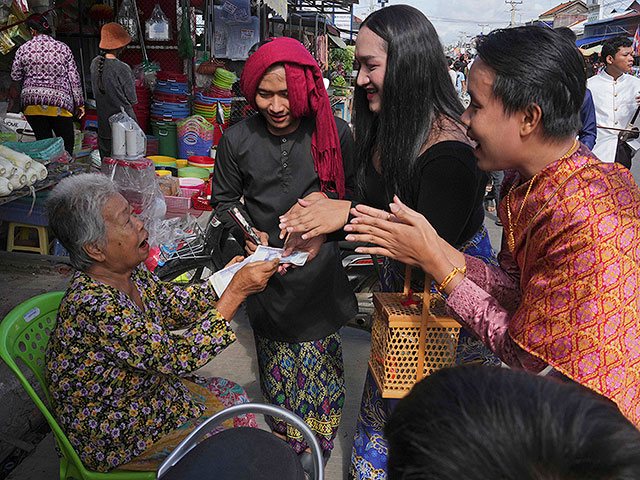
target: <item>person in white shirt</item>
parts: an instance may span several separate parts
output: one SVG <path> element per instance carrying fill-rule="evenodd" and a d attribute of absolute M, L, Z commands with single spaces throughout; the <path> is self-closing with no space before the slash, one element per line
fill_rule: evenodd
<path fill-rule="evenodd" d="M 593 152 L 602 162 L 613 163 L 616 159 L 616 152 L 618 141 L 618 129 L 627 129 L 640 101 L 640 79 L 628 74 L 633 64 L 633 52 L 631 40 L 624 36 L 616 36 L 605 41 L 601 53 L 601 58 L 605 61 L 606 67 L 598 74 L 587 80 L 587 86 L 591 91 L 595 108 L 597 124 L 597 137 Z M 640 143 L 637 139 L 627 142 L 632 151 L 640 148 Z M 630 163 L 625 167 L 630 168 Z"/>
<path fill-rule="evenodd" d="M 448 71 L 449 75 L 454 86 L 455 87 L 456 86 L 457 74 L 455 70 L 453 68 L 453 64 L 454 62 L 452 58 L 448 57 L 447 56 Z"/>

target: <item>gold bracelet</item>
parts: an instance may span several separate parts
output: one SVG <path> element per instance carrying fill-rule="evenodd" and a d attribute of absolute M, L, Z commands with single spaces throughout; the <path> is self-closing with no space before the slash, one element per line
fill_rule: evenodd
<path fill-rule="evenodd" d="M 464 275 L 466 272 L 466 263 L 462 268 L 454 267 L 450 273 L 440 284 L 435 287 L 438 292 L 442 293 L 451 281 L 456 275 L 460 273 Z"/>

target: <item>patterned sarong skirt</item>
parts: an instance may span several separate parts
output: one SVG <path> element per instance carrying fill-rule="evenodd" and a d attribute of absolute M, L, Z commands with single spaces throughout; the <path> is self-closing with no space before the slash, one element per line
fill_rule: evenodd
<path fill-rule="evenodd" d="M 261 388 L 265 402 L 288 409 L 302 418 L 315 434 L 323 451 L 332 449 L 339 424 L 345 397 L 344 376 L 344 367 L 342 355 L 341 335 L 337 332 L 318 340 L 299 343 L 290 343 L 274 341 L 255 335 L 255 339 L 259 369 Z M 299 453 L 305 450 L 307 446 L 300 432 L 283 421 L 272 417 L 266 417 L 267 422 L 274 431 L 285 436 L 289 444 Z"/>

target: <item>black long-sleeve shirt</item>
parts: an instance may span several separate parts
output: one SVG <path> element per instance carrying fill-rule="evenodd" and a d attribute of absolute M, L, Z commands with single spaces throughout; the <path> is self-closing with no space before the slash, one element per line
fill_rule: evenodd
<path fill-rule="evenodd" d="M 279 239 L 279 216 L 288 211 L 298 199 L 321 189 L 311 153 L 311 140 L 316 121 L 312 118 L 303 119 L 299 127 L 291 134 L 280 136 L 271 134 L 262 115 L 256 115 L 228 128 L 218 145 L 212 187 L 212 204 L 219 219 L 230 225 L 234 222 L 225 211 L 236 205 L 255 228 L 269 234 L 269 246 L 282 247 L 283 241 Z M 341 264 L 337 244 L 330 242 L 323 245 L 317 257 L 300 268 L 291 269 L 284 275 L 275 274 L 269 281 L 266 290 L 247 298 L 247 307 L 252 327 L 258 335 L 278 341 L 293 343 L 320 339 L 336 331 L 357 312 L 357 303 Z M 353 192 L 353 137 L 346 122 L 336 119 L 345 172 L 346 189 Z M 244 205 L 239 201 L 244 196 Z"/>
<path fill-rule="evenodd" d="M 484 220 L 483 200 L 487 178 L 486 174 L 479 169 L 472 149 L 469 145 L 456 141 L 444 141 L 435 144 L 422 153 L 417 161 L 411 187 L 411 198 L 402 199 L 405 203 L 425 217 L 444 240 L 455 246 L 461 246 L 478 231 Z M 387 211 L 390 198 L 387 198 L 386 188 L 382 177 L 370 163 L 366 175 L 366 196 L 361 202 Z"/>

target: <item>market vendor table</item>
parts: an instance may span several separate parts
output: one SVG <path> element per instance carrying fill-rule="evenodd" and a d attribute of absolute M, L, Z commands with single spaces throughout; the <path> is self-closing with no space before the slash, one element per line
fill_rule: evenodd
<path fill-rule="evenodd" d="M 34 184 L 33 187 L 36 192 L 50 187 L 58 183 L 63 178 L 70 175 L 81 173 L 87 169 L 83 166 L 73 166 L 72 163 L 67 171 L 58 173 L 53 173 L 49 172 L 49 176 L 45 179 Z M 28 187 L 24 187 L 14 191 L 9 195 L 0 197 L 0 205 L 2 205 L 13 201 L 17 199 L 31 194 L 31 189 Z"/>

